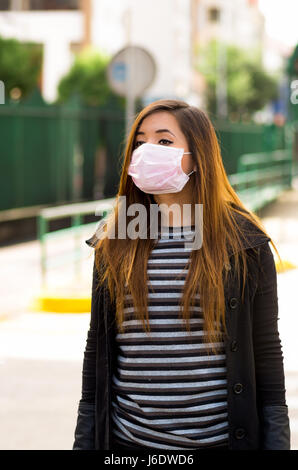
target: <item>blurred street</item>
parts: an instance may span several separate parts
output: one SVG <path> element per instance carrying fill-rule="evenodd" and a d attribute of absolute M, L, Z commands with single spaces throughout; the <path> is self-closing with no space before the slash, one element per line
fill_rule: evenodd
<path fill-rule="evenodd" d="M 77 407 L 81 391 L 81 370 L 86 337 L 90 317 L 89 313 L 63 314 L 27 311 L 30 300 L 41 289 L 39 258 L 40 254 L 38 241 L 34 241 L 0 249 L 1 308 L 0 313 L 0 366 L 2 381 L 0 396 L 0 449 L 71 449 L 76 419 Z M 298 449 L 298 368 L 296 332 L 298 328 L 298 318 L 294 296 L 298 283 L 298 269 L 293 269 L 278 275 L 279 313 L 279 328 L 283 346 L 286 378 L 287 400 L 290 414 L 292 437 L 292 449 Z M 282 258 L 298 265 L 298 189 L 287 192 L 263 211 L 262 220 L 276 243 Z M 82 280 L 74 281 L 71 270 L 61 267 L 52 270 L 48 279 L 51 289 L 60 285 L 60 290 L 76 293 L 90 294 L 93 250 L 86 245 L 86 252 L 82 266 Z M 59 249 L 64 245 L 59 241 Z"/>

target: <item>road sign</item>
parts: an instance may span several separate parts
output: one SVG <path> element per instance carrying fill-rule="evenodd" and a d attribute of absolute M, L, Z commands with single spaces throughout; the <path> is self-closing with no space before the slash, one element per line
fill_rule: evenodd
<path fill-rule="evenodd" d="M 136 97 L 141 96 L 146 89 L 151 85 L 154 79 L 156 71 L 155 61 L 149 52 L 143 48 L 136 46 L 127 46 L 115 54 L 111 60 L 107 70 L 108 81 L 112 89 L 119 95 L 126 96 L 129 89 L 130 95 Z"/>
<path fill-rule="evenodd" d="M 136 46 L 128 45 L 113 56 L 107 68 L 107 76 L 110 87 L 118 94 L 126 97 L 126 134 L 127 136 L 134 118 L 135 108 L 135 99 L 141 96 L 144 92 L 152 83 L 155 77 L 156 71 L 156 67 L 155 62 L 150 53 L 143 48 Z"/>

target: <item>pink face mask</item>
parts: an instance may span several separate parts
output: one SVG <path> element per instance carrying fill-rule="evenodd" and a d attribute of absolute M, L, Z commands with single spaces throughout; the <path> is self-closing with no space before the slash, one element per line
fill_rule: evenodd
<path fill-rule="evenodd" d="M 183 170 L 181 166 L 182 158 L 184 154 L 191 154 L 191 152 L 184 152 L 183 148 L 170 147 L 166 146 L 148 143 L 144 143 L 133 151 L 130 164 L 128 169 L 128 173 L 132 178 L 137 187 L 146 193 L 155 194 L 173 193 L 181 191 L 189 179 L 189 175 L 194 172 L 194 170 L 187 175 Z"/>

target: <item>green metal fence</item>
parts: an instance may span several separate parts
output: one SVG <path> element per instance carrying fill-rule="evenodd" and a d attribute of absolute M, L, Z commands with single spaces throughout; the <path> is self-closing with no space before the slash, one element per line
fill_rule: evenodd
<path fill-rule="evenodd" d="M 291 187 L 292 177 L 292 153 L 288 150 L 281 150 L 269 153 L 264 153 L 246 154 L 240 157 L 238 164 L 238 172 L 228 176 L 230 182 L 242 201 L 249 210 L 256 211 L 277 198 L 282 192 Z"/>
<path fill-rule="evenodd" d="M 292 150 L 293 159 L 293 163 L 292 172 L 293 177 L 298 177 L 298 120 L 291 122 L 287 127 L 288 132 L 287 133 L 290 144 L 289 145 Z M 298 107 L 298 103 L 296 106 Z"/>
<path fill-rule="evenodd" d="M 112 197 L 116 194 L 119 181 L 122 151 L 124 146 L 125 128 L 124 113 L 119 111 L 83 106 L 75 95 L 67 104 L 58 106 L 45 103 L 37 90 L 24 103 L 9 103 L 0 106 L 0 185 L 1 189 L 0 212 L 5 210 L 45 205 L 55 205 Z M 237 172 L 239 157 L 245 153 L 267 152 L 285 149 L 285 130 L 276 126 L 266 126 L 253 124 L 213 121 L 220 143 L 225 167 L 228 174 L 233 174 Z M 98 164 L 105 160 L 105 168 L 98 172 Z"/>
<path fill-rule="evenodd" d="M 82 106 L 78 97 L 72 97 L 69 102 L 63 105 L 48 105 L 36 90 L 27 100 L 21 103 L 8 103 L 0 106 L 0 184 L 1 190 L 0 211 L 42 205 L 62 204 L 80 200 L 85 201 L 95 198 L 94 190 L 96 177 L 95 166 L 98 149 L 104 147 L 106 155 L 106 170 L 102 178 L 104 183 L 101 198 L 115 194 L 119 176 L 116 170 L 124 138 L 125 126 L 124 113 L 116 110 L 109 110 Z"/>
<path fill-rule="evenodd" d="M 226 121 L 221 121 L 213 120 L 213 124 L 220 144 L 223 161 L 227 173 L 232 174 L 238 172 L 238 161 L 241 156 L 246 153 L 269 152 L 279 149 L 286 149 L 285 128 L 274 125 L 262 125 L 254 123 L 237 123 Z"/>
<path fill-rule="evenodd" d="M 295 154 L 295 123 L 289 122 L 283 128 L 283 136 L 282 136 L 284 148 L 281 150 L 273 150 L 265 152 L 245 153 L 238 159 L 236 172 L 228 175 L 231 184 L 247 208 L 253 211 L 257 211 L 270 202 L 274 200 L 284 191 L 291 188 L 293 179 L 296 175 Z M 270 141 L 272 145 L 273 136 Z M 277 134 L 274 139 L 278 139 Z"/>

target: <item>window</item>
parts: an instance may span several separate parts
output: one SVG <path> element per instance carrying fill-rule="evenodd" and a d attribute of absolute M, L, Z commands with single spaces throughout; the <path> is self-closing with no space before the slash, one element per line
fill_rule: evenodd
<path fill-rule="evenodd" d="M 0 11 L 10 10 L 10 0 L 0 0 Z"/>
<path fill-rule="evenodd" d="M 29 0 L 29 9 L 32 10 L 75 10 L 79 9 L 79 6 L 80 0 Z"/>
<path fill-rule="evenodd" d="M 210 22 L 218 22 L 220 18 L 220 10 L 217 8 L 210 8 L 208 11 L 208 18 Z"/>

